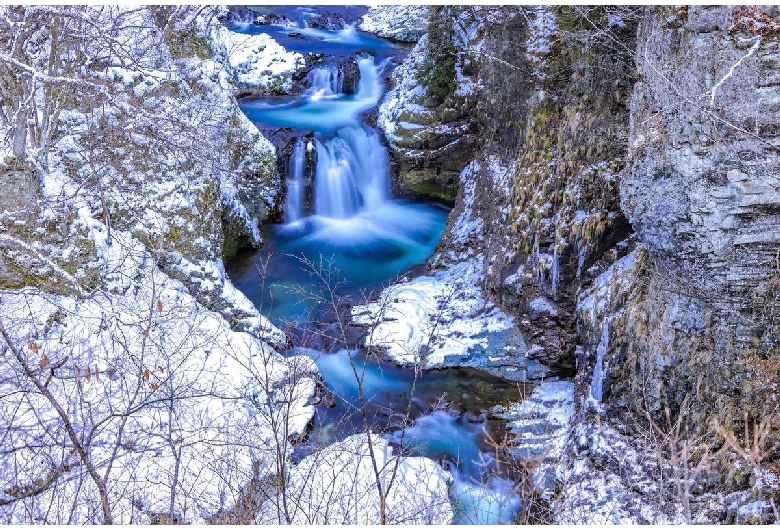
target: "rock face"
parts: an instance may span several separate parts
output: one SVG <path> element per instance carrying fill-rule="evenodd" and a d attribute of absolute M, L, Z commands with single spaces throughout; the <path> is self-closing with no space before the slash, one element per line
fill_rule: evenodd
<path fill-rule="evenodd" d="M 644 292 L 626 305 L 626 319 L 622 329 L 613 332 L 626 338 L 615 350 L 614 397 L 633 400 L 637 391 L 629 386 L 642 380 L 646 405 L 656 414 L 666 406 L 677 412 L 687 399 L 694 424 L 700 424 L 713 410 L 760 418 L 777 413 L 772 396 L 776 391 L 766 380 L 777 377 L 780 303 L 780 265 L 777 258 L 780 245 L 780 178 L 778 174 L 778 98 L 780 94 L 777 72 L 780 19 L 772 9 L 719 7 L 652 10 L 643 18 L 638 37 L 639 80 L 631 99 L 630 172 L 620 181 L 621 206 L 648 252 L 652 266 L 643 275 Z"/>
<path fill-rule="evenodd" d="M 777 68 L 780 21 L 774 8 L 713 7 L 653 8 L 644 12 L 637 36 L 638 79 L 631 98 L 630 165 L 620 181 L 621 207 L 642 244 L 632 256 L 617 263 L 579 296 L 578 315 L 584 341 L 576 390 L 582 398 L 582 428 L 593 429 L 596 417 L 643 431 L 651 421 L 664 432 L 677 433 L 674 444 L 697 444 L 705 456 L 699 463 L 679 453 L 681 445 L 667 446 L 677 464 L 647 448 L 650 458 L 678 473 L 681 465 L 698 465 L 691 493 L 673 495 L 684 521 L 769 522 L 776 517 L 766 499 L 777 494 L 777 476 L 770 471 L 777 459 L 778 391 L 780 329 L 778 325 L 780 271 L 777 258 L 780 202 L 777 156 L 778 85 Z M 754 461 L 747 474 L 734 473 L 746 463 L 740 446 L 749 445 L 765 464 Z M 729 451 L 713 456 L 706 451 L 724 444 Z M 717 502 L 710 501 L 723 490 L 734 492 Z"/>
<path fill-rule="evenodd" d="M 776 257 L 780 235 L 776 229 L 780 221 L 780 183 L 776 150 L 780 142 L 777 113 L 780 84 L 777 74 L 779 23 L 762 12 L 726 8 L 710 9 L 692 8 L 686 12 L 675 12 L 676 19 L 660 9 L 645 19 L 640 30 L 639 66 L 642 79 L 636 86 L 632 99 L 631 174 L 621 185 L 622 206 L 640 237 L 648 246 L 655 262 L 702 294 L 711 292 L 713 304 L 740 310 L 752 309 L 754 289 L 777 271 Z M 775 34 L 745 26 L 745 17 L 762 15 L 775 25 Z M 696 68 L 679 68 L 677 64 L 696 64 Z"/>
<path fill-rule="evenodd" d="M 108 86 L 106 97 L 84 94 L 84 100 L 65 98 L 58 99 L 60 121 L 45 150 L 30 146 L 26 157 L 5 158 L 0 164 L 0 183 L 15 191 L 3 194 L 0 227 L 0 287 L 9 288 L 36 286 L 60 294 L 83 294 L 106 286 L 97 249 L 93 221 L 102 224 L 110 241 L 113 232 L 125 231 L 154 251 L 158 266 L 167 274 L 183 282 L 200 303 L 220 312 L 235 326 L 260 333 L 261 317 L 247 300 L 237 301 L 233 287 L 226 280 L 221 260 L 242 247 L 260 244 L 258 223 L 266 218 L 280 194 L 273 146 L 260 134 L 239 109 L 231 93 L 235 76 L 225 51 L 222 28 L 206 25 L 204 21 L 192 20 L 167 36 L 166 51 L 154 56 L 159 68 L 169 68 L 167 77 L 123 66 L 119 60 L 109 68 L 69 74 L 94 78 Z M 149 33 L 156 33 L 155 17 L 174 16 L 165 7 L 158 10 L 138 10 L 138 16 L 151 19 Z M 20 51 L 17 61 L 36 65 L 38 47 Z M 100 101 L 101 115 L 90 114 L 88 101 Z M 140 56 L 146 51 L 127 46 Z M 99 16 L 89 11 L 78 16 Z M 47 31 L 44 20 L 39 31 Z"/>
<path fill-rule="evenodd" d="M 441 177 L 464 162 L 441 159 L 442 147 L 458 141 L 472 161 L 458 174 L 455 205 L 431 268 L 447 268 L 478 255 L 483 271 L 479 284 L 486 298 L 517 319 L 529 343 L 526 357 L 562 368 L 576 366 L 574 423 L 563 465 L 574 471 L 558 478 L 581 484 L 553 502 L 568 523 L 593 510 L 611 521 L 771 521 L 769 498 L 778 479 L 769 469 L 777 463 L 777 382 L 780 378 L 780 179 L 778 173 L 780 12 L 774 7 L 714 7 L 603 8 L 493 7 L 443 8 L 451 23 L 450 39 L 457 44 L 453 89 L 444 99 L 432 100 L 421 75 L 432 46 L 423 39 L 395 75 L 396 85 L 383 104 L 379 119 L 399 164 L 401 187 L 419 180 L 441 190 Z M 658 447 L 643 445 L 642 436 L 657 436 L 651 421 L 665 433 L 677 428 L 676 444 L 699 444 L 706 457 L 685 462 L 699 468 L 684 495 L 661 483 L 680 470 L 682 445 Z M 744 430 L 768 465 L 755 467 L 738 452 L 711 457 L 707 452 L 723 445 L 735 449 Z M 467 94 L 460 137 L 442 121 L 453 95 Z M 614 492 L 620 511 L 592 496 L 604 486 Z M 718 487 L 736 494 L 712 502 Z M 611 439 L 626 451 L 604 452 Z M 672 508 L 660 511 L 654 495 Z"/>
<path fill-rule="evenodd" d="M 442 74 L 445 79 L 453 82 L 453 86 L 434 92 L 422 85 L 426 70 L 431 77 L 437 74 L 427 69 L 443 42 L 451 46 L 456 35 L 446 21 L 459 14 L 450 12 L 453 8 L 445 7 L 438 10 L 431 24 L 447 25 L 447 29 L 433 44 L 428 34 L 419 41 L 402 65 L 393 72 L 391 87 L 379 107 L 378 125 L 383 129 L 397 168 L 400 192 L 454 203 L 458 187 L 458 176 L 473 155 L 477 142 L 475 125 L 471 116 L 475 103 L 475 86 L 461 57 L 449 66 L 453 69 L 447 74 Z M 460 47 L 468 47 L 468 42 L 459 42 Z"/>
<path fill-rule="evenodd" d="M 454 25 L 469 36 L 462 63 L 471 74 L 475 103 L 470 126 L 475 130 L 481 170 L 461 175 L 461 190 L 440 248 L 443 253 L 461 246 L 455 222 L 467 209 L 474 220 L 482 219 L 480 233 L 471 244 L 485 254 L 483 288 L 505 309 L 519 316 L 530 343 L 529 355 L 539 361 L 573 369 L 576 335 L 574 311 L 577 289 L 599 272 L 588 270 L 631 231 L 619 208 L 618 183 L 625 162 L 629 117 L 627 106 L 633 61 L 627 50 L 633 46 L 636 24 L 636 11 L 624 10 L 621 17 L 609 10 L 599 11 L 594 20 L 605 27 L 615 25 L 609 34 L 621 41 L 619 48 L 588 31 L 589 24 L 578 10 L 540 8 L 466 8 Z M 466 201 L 469 188 L 474 190 L 473 199 Z"/>

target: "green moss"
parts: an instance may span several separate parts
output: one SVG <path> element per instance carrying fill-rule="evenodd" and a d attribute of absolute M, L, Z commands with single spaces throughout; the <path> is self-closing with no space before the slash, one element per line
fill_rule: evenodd
<path fill-rule="evenodd" d="M 418 182 L 410 183 L 406 182 L 402 184 L 403 188 L 407 191 L 420 196 L 428 197 L 442 201 L 448 204 L 453 205 L 455 201 L 457 191 L 453 189 L 447 189 L 440 186 L 434 181 L 430 179 L 425 179 Z"/>

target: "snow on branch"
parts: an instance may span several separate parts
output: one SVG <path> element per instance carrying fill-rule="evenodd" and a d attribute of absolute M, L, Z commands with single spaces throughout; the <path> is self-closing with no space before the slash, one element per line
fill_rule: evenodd
<path fill-rule="evenodd" d="M 753 55 L 760 45 L 762 41 L 761 35 L 758 35 L 750 39 L 742 41 L 741 44 L 747 44 L 754 40 L 755 42 L 749 51 L 734 64 L 729 70 L 713 87 L 710 92 L 710 107 L 714 107 L 714 102 L 717 90 L 732 76 L 737 68 L 748 58 Z"/>
<path fill-rule="evenodd" d="M 64 83 L 92 87 L 107 95 L 108 91 L 105 86 L 87 81 L 83 79 L 60 76 L 52 76 L 44 74 L 32 67 L 4 53 L 0 53 L 0 60 L 12 65 L 16 66 L 32 76 L 33 80 L 38 80 L 42 82 L 51 84 Z"/>

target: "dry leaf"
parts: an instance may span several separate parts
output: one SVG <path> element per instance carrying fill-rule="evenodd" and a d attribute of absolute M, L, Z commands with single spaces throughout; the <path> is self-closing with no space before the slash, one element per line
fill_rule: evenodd
<path fill-rule="evenodd" d="M 143 336 L 147 336 L 148 334 L 148 329 L 144 329 L 143 331 L 142 329 L 142 334 Z"/>
<path fill-rule="evenodd" d="M 155 383 L 151 383 L 151 387 L 152 391 L 156 391 L 158 389 L 159 385 Z"/>
<path fill-rule="evenodd" d="M 35 353 L 39 352 L 38 351 L 38 346 L 36 343 L 32 343 L 29 345 L 29 349 Z"/>
<path fill-rule="evenodd" d="M 158 299 L 157 302 L 157 306 L 158 312 L 162 312 L 163 306 L 163 305 L 160 299 Z"/>
<path fill-rule="evenodd" d="M 42 369 L 49 365 L 50 363 L 49 359 L 47 355 L 44 355 L 40 361 L 39 363 L 39 367 Z"/>
<path fill-rule="evenodd" d="M 88 366 L 86 372 L 85 376 L 87 381 L 90 381 L 92 374 L 91 367 Z"/>
<path fill-rule="evenodd" d="M 148 369 L 144 369 L 143 376 L 146 380 L 149 380 L 150 377 L 150 373 Z"/>

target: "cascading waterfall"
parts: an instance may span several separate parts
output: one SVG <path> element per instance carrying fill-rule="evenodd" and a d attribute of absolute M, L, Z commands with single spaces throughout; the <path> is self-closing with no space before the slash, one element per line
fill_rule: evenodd
<path fill-rule="evenodd" d="M 336 136 L 324 143 L 316 140 L 317 162 L 315 177 L 315 214 L 327 217 L 341 219 L 353 217 L 365 209 L 371 210 L 380 207 L 386 199 L 389 186 L 388 165 L 387 153 L 376 133 L 357 127 L 350 127 L 340 130 Z"/>
<path fill-rule="evenodd" d="M 262 253 L 243 263 L 236 262 L 230 277 L 238 288 L 281 323 L 298 322 L 303 325 L 321 315 L 319 306 L 301 292 L 316 292 L 323 287 L 301 263 L 301 258 L 322 264 L 344 281 L 338 285 L 340 296 L 362 300 L 366 291 L 398 276 L 431 255 L 445 226 L 447 210 L 432 204 L 416 204 L 390 197 L 389 156 L 378 134 L 363 123 L 360 115 L 375 107 L 384 90 L 377 59 L 367 54 L 356 57 L 360 77 L 354 94 L 344 94 L 345 76 L 332 64 L 310 71 L 306 92 L 295 98 L 245 98 L 240 108 L 261 130 L 286 128 L 299 131 L 288 167 L 285 213 L 286 224 L 261 226 L 265 242 Z M 489 427 L 484 417 L 478 424 L 467 421 L 478 411 L 493 406 L 500 398 L 473 385 L 477 375 L 427 373 L 419 374 L 392 366 L 367 366 L 358 391 L 353 368 L 367 361 L 352 350 L 325 354 L 311 350 L 326 385 L 336 398 L 331 407 L 316 416 L 310 436 L 312 450 L 364 428 L 365 417 L 357 413 L 361 391 L 367 403 L 362 413 L 383 429 L 385 438 L 448 465 L 454 479 L 450 494 L 459 524 L 510 522 L 522 502 L 484 444 L 483 430 Z M 302 27 L 294 39 L 286 27 L 272 33 L 292 48 L 314 37 L 328 44 L 320 47 L 300 47 L 299 53 L 320 52 L 324 46 L 332 56 L 351 57 L 369 48 L 381 61 L 389 45 L 374 41 L 353 29 L 333 31 Z M 465 412 L 460 416 L 431 411 L 427 405 L 449 393 L 463 397 L 452 408 Z M 304 218 L 304 175 L 311 177 L 313 169 L 313 215 Z M 518 394 L 515 384 L 506 388 L 493 381 L 491 390 L 502 388 L 500 402 Z M 314 148 L 317 161 L 314 168 L 306 167 L 307 153 Z M 272 26 L 250 26 L 245 31 L 273 31 Z M 399 422 L 393 411 L 410 411 L 410 416 Z M 262 262 L 266 281 L 258 283 L 257 268 Z M 330 348 L 324 340 L 313 344 L 318 350 Z M 404 434 L 392 431 L 405 423 L 407 427 Z"/>
<path fill-rule="evenodd" d="M 384 204 L 389 194 L 388 154 L 377 133 L 356 123 L 339 129 L 333 137 L 315 139 L 317 158 L 315 174 L 314 202 L 316 215 L 334 219 L 347 219 L 366 211 L 376 210 Z M 354 116 L 376 104 L 381 94 L 382 86 L 373 56 L 365 56 L 357 59 L 360 76 L 357 92 L 348 104 Z M 317 68 L 310 73 L 310 87 L 305 95 L 311 102 L 327 96 L 340 95 L 343 87 L 343 74 L 328 68 Z M 300 217 L 287 216 L 288 222 L 293 222 Z"/>
<path fill-rule="evenodd" d="M 316 101 L 324 97 L 331 97 L 339 95 L 343 93 L 343 85 L 344 77 L 342 72 L 337 69 L 323 68 L 316 68 L 311 71 L 308 77 L 310 86 L 304 94 L 311 100 Z"/>
<path fill-rule="evenodd" d="M 378 101 L 381 95 L 383 87 L 379 77 L 379 70 L 374 61 L 374 58 L 370 56 L 365 56 L 357 59 L 360 76 L 356 98 L 357 100 L 370 102 L 373 107 Z"/>
<path fill-rule="evenodd" d="M 297 221 L 301 218 L 303 205 L 304 181 L 305 160 L 306 150 L 303 139 L 299 138 L 296 143 L 289 165 L 289 173 L 290 177 L 286 180 L 287 190 L 285 206 L 285 218 L 288 223 L 293 223 Z"/>

